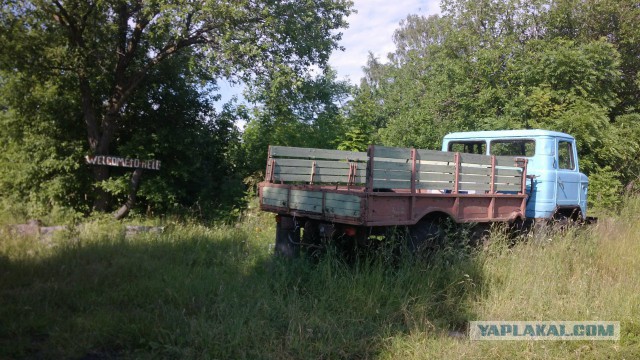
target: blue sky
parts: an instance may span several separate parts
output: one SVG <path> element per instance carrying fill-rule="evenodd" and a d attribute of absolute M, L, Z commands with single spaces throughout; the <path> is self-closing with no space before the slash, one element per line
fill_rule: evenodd
<path fill-rule="evenodd" d="M 330 65 L 337 71 L 339 80 L 348 80 L 353 84 L 358 84 L 363 74 L 362 68 L 366 63 L 368 53 L 371 52 L 385 63 L 387 54 L 395 49 L 392 38 L 394 32 L 398 27 L 400 21 L 410 14 L 418 14 L 426 16 L 440 13 L 439 0 L 354 0 L 354 8 L 358 11 L 348 17 L 349 28 L 342 30 L 343 35 L 340 44 L 346 51 L 335 51 L 330 58 Z M 240 97 L 242 90 L 241 86 L 232 87 L 222 80 L 219 85 L 222 97 L 220 104 L 226 103 L 233 95 Z"/>
<path fill-rule="evenodd" d="M 337 51 L 330 57 L 330 65 L 337 70 L 340 79 L 349 79 L 352 84 L 358 84 L 363 74 L 361 69 L 366 63 L 369 50 L 378 58 L 384 62 L 387 54 L 395 49 L 392 38 L 394 31 L 399 27 L 399 22 L 410 14 L 417 14 L 426 16 L 440 13 L 439 0 L 354 0 L 354 7 L 358 12 L 348 17 L 349 28 L 342 31 L 343 37 L 340 44 L 346 48 L 344 52 Z"/>

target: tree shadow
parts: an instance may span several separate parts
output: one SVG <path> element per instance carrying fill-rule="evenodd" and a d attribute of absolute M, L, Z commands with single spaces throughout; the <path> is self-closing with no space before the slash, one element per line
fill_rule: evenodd
<path fill-rule="evenodd" d="M 193 231 L 176 229 L 160 235 L 145 235 L 126 240 L 122 234 L 95 239 L 64 240 L 55 243 L 53 250 L 39 249 L 49 255 L 0 256 L 0 324 L 0 358 L 77 358 L 82 359 L 151 358 L 371 358 L 384 351 L 385 339 L 398 335 L 421 333 L 436 337 L 451 331 L 463 331 L 473 316 L 469 304 L 481 293 L 482 269 L 473 249 L 444 250 L 425 261 L 408 260 L 392 266 L 376 259 L 358 260 L 350 264 L 330 254 L 313 263 L 304 259 L 286 260 L 272 257 L 266 239 L 257 239 L 255 233 L 238 230 L 218 233 L 204 229 Z"/>

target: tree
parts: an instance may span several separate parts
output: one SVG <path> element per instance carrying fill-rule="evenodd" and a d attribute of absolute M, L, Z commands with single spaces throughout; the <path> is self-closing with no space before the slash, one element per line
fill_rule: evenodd
<path fill-rule="evenodd" d="M 319 75 L 308 75 L 300 79 L 295 79 L 285 74 L 281 75 L 277 74 L 250 91 L 248 98 L 257 104 L 243 134 L 243 146 L 248 157 L 246 176 L 265 168 L 268 145 L 299 146 L 326 148 L 335 148 L 340 137 L 345 133 L 344 118 L 341 108 L 352 90 L 348 82 L 336 80 L 336 71 L 329 68 Z"/>
<path fill-rule="evenodd" d="M 637 144 L 640 139 L 640 125 L 637 108 L 640 91 L 638 54 L 640 34 L 636 25 L 639 12 L 637 4 L 629 1 L 571 0 L 543 0 L 533 1 L 511 0 L 446 0 L 442 2 L 443 15 L 428 17 L 409 15 L 395 32 L 396 51 L 390 54 L 386 63 L 370 60 L 363 81 L 350 105 L 347 123 L 360 122 L 360 130 L 380 123 L 379 138 L 385 145 L 439 148 L 443 134 L 454 131 L 535 128 L 541 128 L 568 132 L 577 138 L 582 170 L 589 174 L 598 174 L 603 193 L 617 192 L 618 185 L 605 189 L 605 179 L 616 178 L 619 185 L 638 179 L 640 164 Z M 365 111 L 373 109 L 375 116 Z"/>
<path fill-rule="evenodd" d="M 322 0 L 305 2 L 240 0 L 227 2 L 178 0 L 145 2 L 138 0 L 79 1 L 41 0 L 25 1 L 3 0 L 0 18 L 3 28 L 1 36 L 3 50 L 0 60 L 1 68 L 41 83 L 63 79 L 74 93 L 85 131 L 89 153 L 95 155 L 109 155 L 122 128 L 137 126 L 124 121 L 123 115 L 129 102 L 150 72 L 160 64 L 180 54 L 188 54 L 187 63 L 196 70 L 203 81 L 211 81 L 219 76 L 251 82 L 287 68 L 292 76 L 300 75 L 313 64 L 323 67 L 341 35 L 334 31 L 344 26 L 352 4 L 347 0 Z M 107 166 L 95 166 L 93 174 L 96 185 L 110 178 Z M 106 193 L 98 191 L 94 207 L 99 210 L 107 210 L 108 204 Z"/>

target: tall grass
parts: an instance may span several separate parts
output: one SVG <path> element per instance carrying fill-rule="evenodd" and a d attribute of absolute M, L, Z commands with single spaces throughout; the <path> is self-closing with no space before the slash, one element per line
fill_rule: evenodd
<path fill-rule="evenodd" d="M 632 198 L 617 217 L 605 220 L 595 227 L 539 237 L 514 244 L 496 233 L 486 247 L 448 248 L 424 261 L 406 260 L 392 265 L 375 256 L 348 264 L 330 253 L 315 264 L 305 260 L 283 261 L 272 257 L 274 228 L 272 215 L 250 212 L 236 225 L 209 226 L 173 224 L 162 234 L 143 234 L 127 239 L 119 224 L 105 219 L 57 236 L 52 241 L 14 236 L 4 227 L 0 236 L 0 358 L 440 358 L 602 358 L 636 358 L 640 356 L 640 245 L 638 241 L 640 200 Z M 621 342 L 472 342 L 460 335 L 470 320 L 614 320 L 622 323 Z"/>

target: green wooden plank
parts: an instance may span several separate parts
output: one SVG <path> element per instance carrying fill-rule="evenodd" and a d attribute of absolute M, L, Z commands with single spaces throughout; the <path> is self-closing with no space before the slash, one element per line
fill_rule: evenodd
<path fill-rule="evenodd" d="M 352 202 L 347 202 L 332 200 L 326 200 L 325 203 L 325 207 L 339 208 L 347 210 L 359 210 L 360 208 L 360 203 Z"/>
<path fill-rule="evenodd" d="M 305 195 L 295 194 L 297 195 L 291 194 L 290 198 L 289 200 L 291 204 L 296 203 L 303 203 L 313 205 L 317 205 L 321 206 L 322 204 L 322 198 L 319 198 L 309 197 Z"/>
<path fill-rule="evenodd" d="M 481 175 L 463 174 L 459 174 L 459 181 L 464 182 L 470 182 L 487 184 L 491 182 L 491 177 L 488 175 Z"/>
<path fill-rule="evenodd" d="M 359 217 L 360 215 L 360 210 L 348 210 L 340 208 L 328 207 L 325 208 L 325 213 L 332 215 L 338 216 L 353 217 Z"/>
<path fill-rule="evenodd" d="M 317 159 L 356 160 L 366 161 L 368 158 L 367 153 L 363 152 L 357 152 L 337 150 L 293 147 L 271 146 L 270 149 L 270 153 L 271 157 L 285 157 L 302 158 Z"/>
<path fill-rule="evenodd" d="M 489 167 L 466 166 L 465 166 L 461 166 L 460 171 L 461 174 L 466 174 L 485 175 L 491 175 L 491 168 Z"/>
<path fill-rule="evenodd" d="M 402 171 L 380 170 L 374 170 L 373 176 L 374 180 L 396 180 L 411 181 L 411 171 Z"/>
<path fill-rule="evenodd" d="M 374 159 L 374 164 L 373 166 L 374 170 L 385 170 L 406 171 L 411 171 L 412 167 L 411 161 L 396 161 L 380 160 Z"/>
<path fill-rule="evenodd" d="M 276 165 L 274 174 L 279 175 L 279 174 L 296 175 L 305 175 L 310 176 L 312 169 L 311 167 L 283 167 Z M 337 175 L 348 176 L 349 172 L 349 169 L 320 168 L 316 168 L 314 178 L 318 175 Z M 362 168 L 355 171 L 356 176 L 362 177 L 366 176 L 366 169 Z"/>
<path fill-rule="evenodd" d="M 278 174 L 274 174 L 274 182 L 295 182 L 310 183 L 310 175 L 300 175 Z M 342 183 L 346 184 L 348 181 L 348 176 L 316 175 L 314 177 L 314 183 Z M 364 177 L 356 177 L 354 184 L 365 184 L 366 178 Z"/>
<path fill-rule="evenodd" d="M 291 209 L 300 210 L 310 212 L 321 213 L 322 211 L 322 205 L 318 205 L 301 202 L 295 202 L 291 201 L 289 205 L 290 210 Z"/>
<path fill-rule="evenodd" d="M 421 161 L 427 161 L 448 162 L 454 162 L 454 153 L 432 150 L 418 149 L 417 152 L 417 159 Z"/>
<path fill-rule="evenodd" d="M 422 181 L 416 183 L 416 189 L 429 190 L 453 190 L 454 186 L 452 182 L 436 182 Z"/>
<path fill-rule="evenodd" d="M 381 146 L 374 146 L 374 165 L 375 163 L 375 158 L 383 158 L 404 159 L 411 159 L 411 150 L 408 148 L 389 147 Z"/>
<path fill-rule="evenodd" d="M 471 164 L 488 165 L 492 164 L 491 160 L 491 156 L 486 155 L 472 154 L 464 153 L 460 153 L 460 161 L 462 164 L 466 163 Z"/>
<path fill-rule="evenodd" d="M 390 189 L 410 189 L 411 187 L 411 181 L 400 181 L 386 180 L 374 179 L 373 182 L 373 187 L 375 188 Z"/>
<path fill-rule="evenodd" d="M 297 175 L 308 175 L 308 177 L 311 173 L 311 167 L 284 167 L 277 165 L 276 164 L 274 172 L 274 175 L 284 174 Z"/>
<path fill-rule="evenodd" d="M 491 167 L 461 166 L 460 171 L 461 174 L 489 175 L 491 175 Z M 498 177 L 512 177 L 521 176 L 522 172 L 520 168 L 496 168 L 495 175 Z"/>
<path fill-rule="evenodd" d="M 459 183 L 458 188 L 459 191 L 489 191 L 490 189 L 490 184 L 476 183 Z"/>
<path fill-rule="evenodd" d="M 506 156 L 496 156 L 496 166 L 516 167 L 516 160 L 515 162 L 516 157 Z"/>
<path fill-rule="evenodd" d="M 316 170 L 315 174 L 318 175 L 341 175 L 348 176 L 349 171 L 347 170 L 349 169 L 340 169 L 320 168 L 316 168 Z M 354 174 L 358 177 L 362 177 L 366 176 L 366 168 L 361 168 L 363 169 L 357 169 Z"/>
<path fill-rule="evenodd" d="M 416 163 L 416 170 L 417 172 L 440 173 L 454 173 L 455 171 L 455 167 L 452 163 L 452 165 L 445 165 L 429 163 Z"/>
<path fill-rule="evenodd" d="M 454 181 L 456 175 L 452 174 L 436 173 L 417 173 L 416 176 L 416 180 L 419 181 L 443 181 L 447 182 L 450 181 Z"/>
<path fill-rule="evenodd" d="M 496 168 L 496 176 L 506 176 L 521 177 L 522 175 L 522 168 Z"/>
<path fill-rule="evenodd" d="M 348 162 L 344 160 L 342 161 L 317 160 L 289 159 L 279 159 L 274 159 L 276 164 L 282 166 L 289 166 L 306 167 L 311 168 L 315 160 L 316 164 L 316 167 L 324 168 L 347 169 L 349 168 L 350 164 L 354 163 L 358 165 L 358 168 L 366 168 L 366 162 L 353 162 L 355 161 Z"/>
<path fill-rule="evenodd" d="M 288 197 L 288 189 L 284 188 L 265 187 L 262 189 L 262 193 L 263 197 L 265 197 L 275 199 L 282 199 L 286 200 Z"/>
<path fill-rule="evenodd" d="M 328 192 L 325 197 L 327 201 L 335 200 L 336 201 L 351 202 L 355 202 L 360 203 L 362 198 L 358 196 L 345 194 L 333 193 Z"/>
<path fill-rule="evenodd" d="M 522 188 L 521 189 L 521 185 L 515 184 L 495 184 L 495 186 L 494 190 L 499 192 L 503 191 L 516 192 L 520 192 Z"/>
<path fill-rule="evenodd" d="M 317 198 L 322 199 L 323 196 L 321 191 L 312 191 L 298 190 L 292 189 L 291 192 L 291 196 L 302 197 Z"/>
<path fill-rule="evenodd" d="M 287 207 L 287 202 L 282 200 L 277 200 L 263 197 L 262 199 L 262 203 L 265 205 L 267 205 L 279 207 Z"/>

